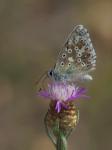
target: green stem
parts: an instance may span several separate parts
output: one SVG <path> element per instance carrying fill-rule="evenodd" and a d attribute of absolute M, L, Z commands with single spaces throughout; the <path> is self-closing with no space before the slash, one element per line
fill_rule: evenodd
<path fill-rule="evenodd" d="M 48 127 L 46 119 L 48 114 L 47 112 L 44 119 L 45 129 L 48 136 L 51 140 L 54 145 L 55 147 L 56 145 L 56 141 L 53 135 L 52 130 Z"/>
<path fill-rule="evenodd" d="M 67 142 L 66 138 L 63 133 L 64 132 L 60 131 L 59 132 L 57 140 L 56 150 L 67 150 Z"/>

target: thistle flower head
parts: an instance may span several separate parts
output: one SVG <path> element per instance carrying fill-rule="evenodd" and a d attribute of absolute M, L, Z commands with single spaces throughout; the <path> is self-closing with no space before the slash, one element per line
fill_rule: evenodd
<path fill-rule="evenodd" d="M 65 107 L 63 108 L 67 109 L 67 107 L 66 103 L 72 101 L 73 101 L 81 97 L 85 97 L 86 89 L 84 88 L 80 88 L 74 84 L 69 84 L 65 82 L 66 83 L 60 82 L 54 82 L 50 84 L 48 84 L 48 89 L 44 90 L 41 90 L 39 93 L 39 95 L 44 97 L 46 98 L 50 98 L 52 100 L 56 101 L 56 104 L 55 109 L 58 113 L 60 112 L 62 107 Z"/>

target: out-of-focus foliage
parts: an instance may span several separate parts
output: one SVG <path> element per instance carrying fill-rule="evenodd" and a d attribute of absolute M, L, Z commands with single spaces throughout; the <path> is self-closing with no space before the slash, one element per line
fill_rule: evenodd
<path fill-rule="evenodd" d="M 81 101 L 77 101 L 77 104 L 80 110 L 80 121 L 76 130 L 69 140 L 69 149 L 72 150 L 77 149 L 90 150 L 110 150 L 112 146 L 112 116 L 111 118 L 112 110 L 111 108 L 112 104 L 112 0 L 84 0 L 42 0 L 1 0 L 0 3 L 0 150 L 37 150 L 41 149 L 44 150 L 54 149 L 51 142 L 47 137 L 44 128 L 44 124 L 43 122 L 44 116 L 48 108 L 48 101 L 45 101 L 36 97 L 35 81 L 40 77 L 42 73 L 52 67 L 56 60 L 58 54 L 66 38 L 73 28 L 74 24 L 83 24 L 88 28 L 95 48 L 97 52 L 97 69 L 94 73 L 94 79 L 91 83 L 85 83 L 89 90 L 88 95 L 91 95 L 91 100 Z"/>

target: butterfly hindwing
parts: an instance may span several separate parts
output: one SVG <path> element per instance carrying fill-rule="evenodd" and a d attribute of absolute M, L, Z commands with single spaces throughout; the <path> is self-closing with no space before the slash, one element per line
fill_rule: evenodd
<path fill-rule="evenodd" d="M 60 52 L 56 63 L 55 70 L 57 72 L 61 75 L 69 73 L 74 74 L 74 76 L 78 75 L 79 74 L 84 74 L 89 72 L 94 69 L 95 69 L 96 61 L 96 54 L 94 49 L 88 32 L 86 28 L 82 25 L 77 25 L 75 27 L 65 43 L 63 48 Z"/>

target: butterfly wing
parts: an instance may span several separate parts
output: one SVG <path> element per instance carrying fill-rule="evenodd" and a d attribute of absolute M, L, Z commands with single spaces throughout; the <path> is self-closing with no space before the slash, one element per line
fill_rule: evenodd
<path fill-rule="evenodd" d="M 76 78 L 81 78 L 88 74 L 88 72 L 89 72 L 95 69 L 96 63 L 96 54 L 94 49 L 88 32 L 86 28 L 82 25 L 77 25 L 75 27 L 65 43 L 63 48 L 60 52 L 58 57 L 54 71 L 60 75 L 60 76 L 67 75 L 69 80 L 73 80 L 73 77 L 76 81 L 78 79 Z"/>

